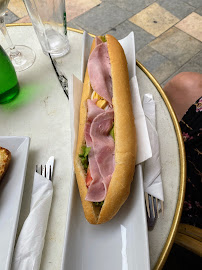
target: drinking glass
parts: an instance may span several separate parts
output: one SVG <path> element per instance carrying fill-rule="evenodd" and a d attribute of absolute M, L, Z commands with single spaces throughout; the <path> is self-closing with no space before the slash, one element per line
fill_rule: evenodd
<path fill-rule="evenodd" d="M 46 55 L 50 54 L 54 57 L 60 57 L 66 54 L 69 50 L 69 44 L 67 36 L 66 21 L 65 0 L 24 0 L 24 2 L 36 33 L 39 41 L 41 45 L 43 51 Z"/>
<path fill-rule="evenodd" d="M 35 59 L 35 54 L 32 49 L 26 46 L 22 45 L 20 45 L 14 46 L 11 40 L 6 27 L 5 25 L 4 16 L 6 10 L 9 2 L 9 0 L 0 0 L 0 29 L 2 32 L 8 44 L 9 48 L 5 50 L 7 51 L 6 52 L 9 56 L 13 65 L 14 66 L 16 71 L 22 71 L 28 68 L 34 63 Z"/>

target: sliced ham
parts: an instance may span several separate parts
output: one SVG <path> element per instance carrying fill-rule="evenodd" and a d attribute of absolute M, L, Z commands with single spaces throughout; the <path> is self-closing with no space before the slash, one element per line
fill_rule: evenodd
<path fill-rule="evenodd" d="M 89 76 L 90 82 L 93 89 L 95 91 L 103 98 L 109 102 L 111 105 L 112 103 L 112 87 L 111 70 L 111 66 L 108 52 L 107 43 L 102 43 L 100 39 L 96 41 L 96 46 L 90 55 L 88 62 L 88 67 L 87 65 Z"/>
<path fill-rule="evenodd" d="M 87 120 L 85 128 L 85 138 L 87 147 L 92 147 L 91 142 L 92 144 L 92 140 L 90 136 L 90 131 L 91 123 L 96 116 L 104 112 L 104 110 L 100 108 L 96 105 L 96 100 L 92 100 L 88 99 L 87 101 L 87 105 L 88 111 Z"/>
<path fill-rule="evenodd" d="M 87 122 L 85 126 L 85 136 L 86 146 L 88 147 L 92 147 L 92 140 L 90 136 L 90 131 L 91 123 L 89 122 Z"/>
<path fill-rule="evenodd" d="M 96 46 L 102 43 L 102 40 L 98 37 L 96 36 L 95 40 Z"/>
<path fill-rule="evenodd" d="M 94 202 L 99 202 L 104 200 L 106 196 L 107 191 L 114 169 L 115 165 L 114 150 L 115 146 L 113 138 L 109 134 L 113 124 L 114 118 L 114 114 L 113 109 L 109 109 L 105 111 L 97 107 L 93 101 L 88 101 L 88 116 L 89 118 L 86 124 L 85 133 L 86 143 L 88 147 L 91 147 L 91 150 L 89 154 L 89 167 L 92 179 L 93 179 L 89 186 L 86 198 L 86 200 Z M 91 117 L 94 116 L 94 118 Z"/>
<path fill-rule="evenodd" d="M 107 111 L 98 115 L 94 120 L 91 125 L 90 133 L 90 137 L 92 138 L 93 147 L 97 163 L 101 174 L 103 178 L 107 177 L 113 173 L 115 165 L 114 154 L 114 148 L 115 146 L 113 138 L 109 134 L 110 131 L 113 125 L 114 113 L 111 109 Z"/>
<path fill-rule="evenodd" d="M 90 184 L 88 188 L 88 191 L 85 199 L 89 201 L 95 202 L 99 202 L 104 200 L 106 192 L 105 187 L 105 186 L 102 182 L 102 177 L 100 173 L 96 159 L 94 153 L 93 148 L 92 146 L 89 156 L 89 167 L 92 179 L 93 179 Z"/>
<path fill-rule="evenodd" d="M 106 192 L 105 187 L 102 182 L 102 177 L 100 173 L 99 169 L 94 152 L 92 139 L 90 135 L 90 131 L 91 123 L 87 121 L 86 126 L 85 133 L 86 143 L 88 147 L 92 147 L 88 156 L 89 162 L 89 168 L 92 179 L 92 180 L 88 186 L 88 190 L 87 195 L 85 199 L 89 201 L 96 202 L 98 202 L 104 200 Z"/>
<path fill-rule="evenodd" d="M 104 111 L 104 110 L 100 108 L 96 105 L 96 101 L 98 100 L 92 100 L 88 99 L 87 102 L 88 113 L 87 117 L 89 122 L 93 122 L 92 121 L 95 117 L 101 113 L 105 112 Z"/>
<path fill-rule="evenodd" d="M 95 92 L 109 103 L 109 106 L 107 110 L 103 110 L 96 105 L 96 100 L 87 100 L 88 113 L 87 118 L 87 122 L 85 128 L 85 135 L 86 145 L 91 148 L 88 158 L 89 158 L 89 168 L 92 179 L 89 185 L 86 200 L 94 202 L 99 202 L 105 199 L 108 187 L 111 180 L 115 165 L 114 151 L 115 145 L 113 138 L 109 134 L 113 124 L 114 118 L 114 113 L 112 108 L 112 89 L 111 68 L 108 51 L 107 43 L 103 43 L 101 39 L 96 38 L 96 46 L 89 57 L 88 64 L 88 70 L 90 82 L 92 87 Z"/>

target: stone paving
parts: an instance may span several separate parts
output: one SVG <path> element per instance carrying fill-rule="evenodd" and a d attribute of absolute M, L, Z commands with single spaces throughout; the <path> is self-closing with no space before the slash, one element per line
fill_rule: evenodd
<path fill-rule="evenodd" d="M 78 29 L 81 29 L 96 35 L 101 35 L 109 33 L 120 39 L 127 35 L 129 32 L 134 31 L 136 42 L 136 51 L 137 59 L 152 73 L 159 83 L 163 86 L 167 80 L 171 78 L 176 74 L 182 71 L 193 71 L 202 73 L 202 0 L 196 0 L 139 0 L 68 0 L 66 6 L 68 26 Z M 6 23 L 25 23 L 30 22 L 26 9 L 22 0 L 10 0 L 6 17 Z"/>

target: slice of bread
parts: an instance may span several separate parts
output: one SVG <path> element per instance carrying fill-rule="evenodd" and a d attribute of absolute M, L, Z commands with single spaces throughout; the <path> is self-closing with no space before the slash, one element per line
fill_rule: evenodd
<path fill-rule="evenodd" d="M 7 170 L 10 163 L 11 158 L 11 154 L 9 150 L 4 148 L 0 147 L 0 181 L 1 181 L 3 177 Z"/>

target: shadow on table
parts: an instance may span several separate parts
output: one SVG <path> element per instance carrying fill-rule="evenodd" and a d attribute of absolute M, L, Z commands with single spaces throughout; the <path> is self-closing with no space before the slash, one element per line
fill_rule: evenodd
<path fill-rule="evenodd" d="M 198 257 L 196 254 L 189 251 L 176 244 L 174 244 L 169 255 L 167 260 L 163 268 L 163 270 L 183 270 L 190 269 L 188 270 L 194 269 L 192 270 L 202 269 L 202 261 L 199 255 Z"/>

